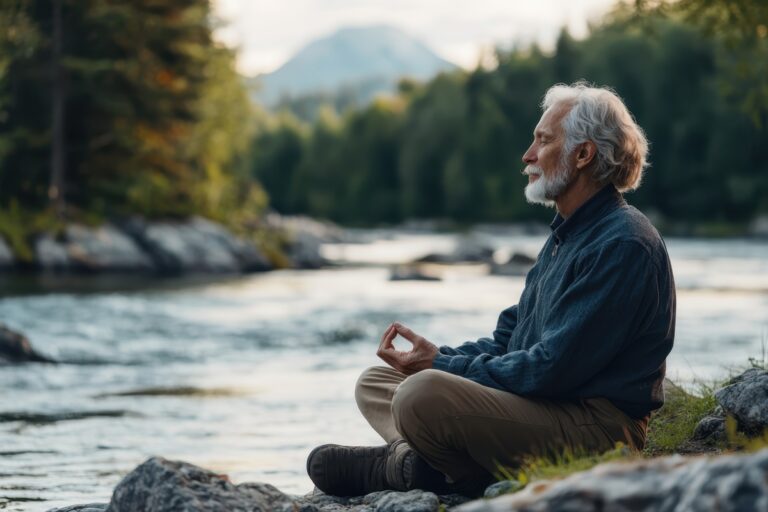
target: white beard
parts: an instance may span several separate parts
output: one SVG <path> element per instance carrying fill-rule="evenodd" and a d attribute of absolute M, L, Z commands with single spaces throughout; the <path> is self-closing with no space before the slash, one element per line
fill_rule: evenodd
<path fill-rule="evenodd" d="M 553 178 L 547 178 L 539 167 L 528 165 L 523 172 L 527 175 L 538 175 L 538 179 L 526 186 L 524 192 L 527 201 L 532 204 L 540 204 L 549 207 L 555 207 L 555 199 L 567 189 L 571 181 L 571 173 L 566 169 L 560 169 Z"/>

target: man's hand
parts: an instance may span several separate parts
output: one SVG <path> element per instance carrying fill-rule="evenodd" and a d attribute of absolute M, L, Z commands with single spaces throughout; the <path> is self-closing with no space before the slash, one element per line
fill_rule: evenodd
<path fill-rule="evenodd" d="M 381 340 L 377 355 L 394 369 L 407 375 L 411 375 L 425 369 L 432 368 L 432 363 L 438 352 L 438 347 L 399 323 L 393 323 L 385 332 Z M 392 343 L 398 334 L 413 344 L 412 351 L 397 351 Z"/>

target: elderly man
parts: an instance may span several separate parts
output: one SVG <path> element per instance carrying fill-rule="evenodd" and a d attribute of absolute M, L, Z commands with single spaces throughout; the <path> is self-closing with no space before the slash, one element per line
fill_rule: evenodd
<path fill-rule="evenodd" d="M 307 464 L 309 476 L 320 490 L 335 495 L 358 495 L 382 489 L 406 490 L 416 488 L 478 496 L 500 468 L 518 466 L 526 457 L 574 451 L 601 452 L 621 443 L 638 449 L 644 445 L 650 412 L 662 405 L 665 359 L 673 345 L 675 318 L 675 289 L 668 255 L 660 235 L 642 213 L 627 204 L 620 193 L 638 188 L 646 163 L 647 141 L 620 98 L 611 90 L 579 84 L 557 85 L 548 90 L 543 102 L 543 114 L 523 159 L 529 182 L 524 192 L 529 202 L 557 207 L 550 235 L 527 278 L 519 303 L 501 312 L 493 336 L 455 347 L 437 347 L 398 322 L 383 333 L 377 355 L 391 366 L 366 369 L 357 383 L 356 398 L 362 414 L 388 444 L 376 447 L 319 446 L 310 454 Z M 396 351 L 392 342 L 399 334 L 413 344 L 411 352 Z"/>

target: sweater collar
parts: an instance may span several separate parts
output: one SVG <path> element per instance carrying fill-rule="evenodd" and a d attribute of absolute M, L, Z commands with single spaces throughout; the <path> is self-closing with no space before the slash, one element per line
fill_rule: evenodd
<path fill-rule="evenodd" d="M 576 235 L 591 225 L 598 219 L 618 208 L 627 205 L 621 194 L 612 183 L 609 183 L 573 212 L 573 214 L 565 220 L 558 212 L 550 225 L 553 232 L 554 237 L 560 242 L 564 241 L 568 236 Z"/>

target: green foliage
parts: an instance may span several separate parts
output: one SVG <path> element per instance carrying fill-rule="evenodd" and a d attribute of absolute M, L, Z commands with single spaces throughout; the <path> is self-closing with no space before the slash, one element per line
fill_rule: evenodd
<path fill-rule="evenodd" d="M 248 155 L 257 117 L 247 97 L 244 83 L 234 70 L 234 52 L 213 42 L 211 32 L 212 21 L 209 0 L 140 0 L 129 2 L 117 0 L 59 0 L 62 5 L 65 131 L 65 196 L 70 214 L 112 216 L 137 213 L 152 217 L 171 217 L 198 214 L 227 221 L 244 210 L 260 211 L 266 204 L 264 193 L 248 174 Z M 49 0 L 18 0 L 0 5 L 0 207 L 3 211 L 14 201 L 33 211 L 42 211 L 47 207 L 51 140 L 51 90 L 58 85 L 50 80 L 52 7 Z"/>
<path fill-rule="evenodd" d="M 618 7 L 583 40 L 576 40 L 563 30 L 551 55 L 534 46 L 496 51 L 496 67 L 443 73 L 426 83 L 402 82 L 396 98 L 347 112 L 340 118 L 326 113 L 309 125 L 281 114 L 273 128 L 256 138 L 252 174 L 262 180 L 275 208 L 286 213 L 303 213 L 354 224 L 392 223 L 408 218 L 446 218 L 458 222 L 548 220 L 552 213 L 526 203 L 522 192 L 527 180 L 519 172 L 524 166 L 521 160 L 541 113 L 538 105 L 545 90 L 555 83 L 585 79 L 599 85 L 610 85 L 622 96 L 651 141 L 651 164 L 642 187 L 628 198 L 637 207 L 654 212 L 664 225 L 680 233 L 716 235 L 741 234 L 756 215 L 768 213 L 768 146 L 763 143 L 764 135 L 724 85 L 738 89 L 738 75 L 733 70 L 732 48 L 721 38 L 710 37 L 691 22 L 654 13 L 640 19 L 633 8 Z M 768 60 L 750 63 L 751 69 L 760 69 Z"/>
<path fill-rule="evenodd" d="M 497 478 L 508 480 L 519 483 L 519 487 L 513 487 L 518 490 L 535 481 L 564 478 L 575 473 L 588 470 L 602 463 L 620 460 L 629 460 L 638 456 L 621 443 L 617 443 L 614 449 L 598 454 L 568 450 L 563 453 L 553 457 L 540 457 L 530 458 L 522 464 L 519 469 L 506 468 L 499 466 Z"/>
<path fill-rule="evenodd" d="M 738 103 L 741 109 L 749 115 L 756 126 L 763 127 L 768 119 L 768 4 L 763 0 L 732 0 L 724 1 L 702 0 L 635 0 L 635 15 L 639 17 L 660 16 L 682 20 L 700 30 L 710 38 L 722 43 L 719 56 L 725 72 L 719 84 L 723 92 Z"/>
<path fill-rule="evenodd" d="M 15 256 L 19 261 L 27 263 L 32 261 L 34 256 L 32 248 L 30 244 L 33 233 L 46 232 L 56 236 L 64 227 L 50 209 L 34 212 L 22 209 L 16 200 L 12 200 L 8 208 L 0 211 L 0 236 L 6 240 Z"/>

